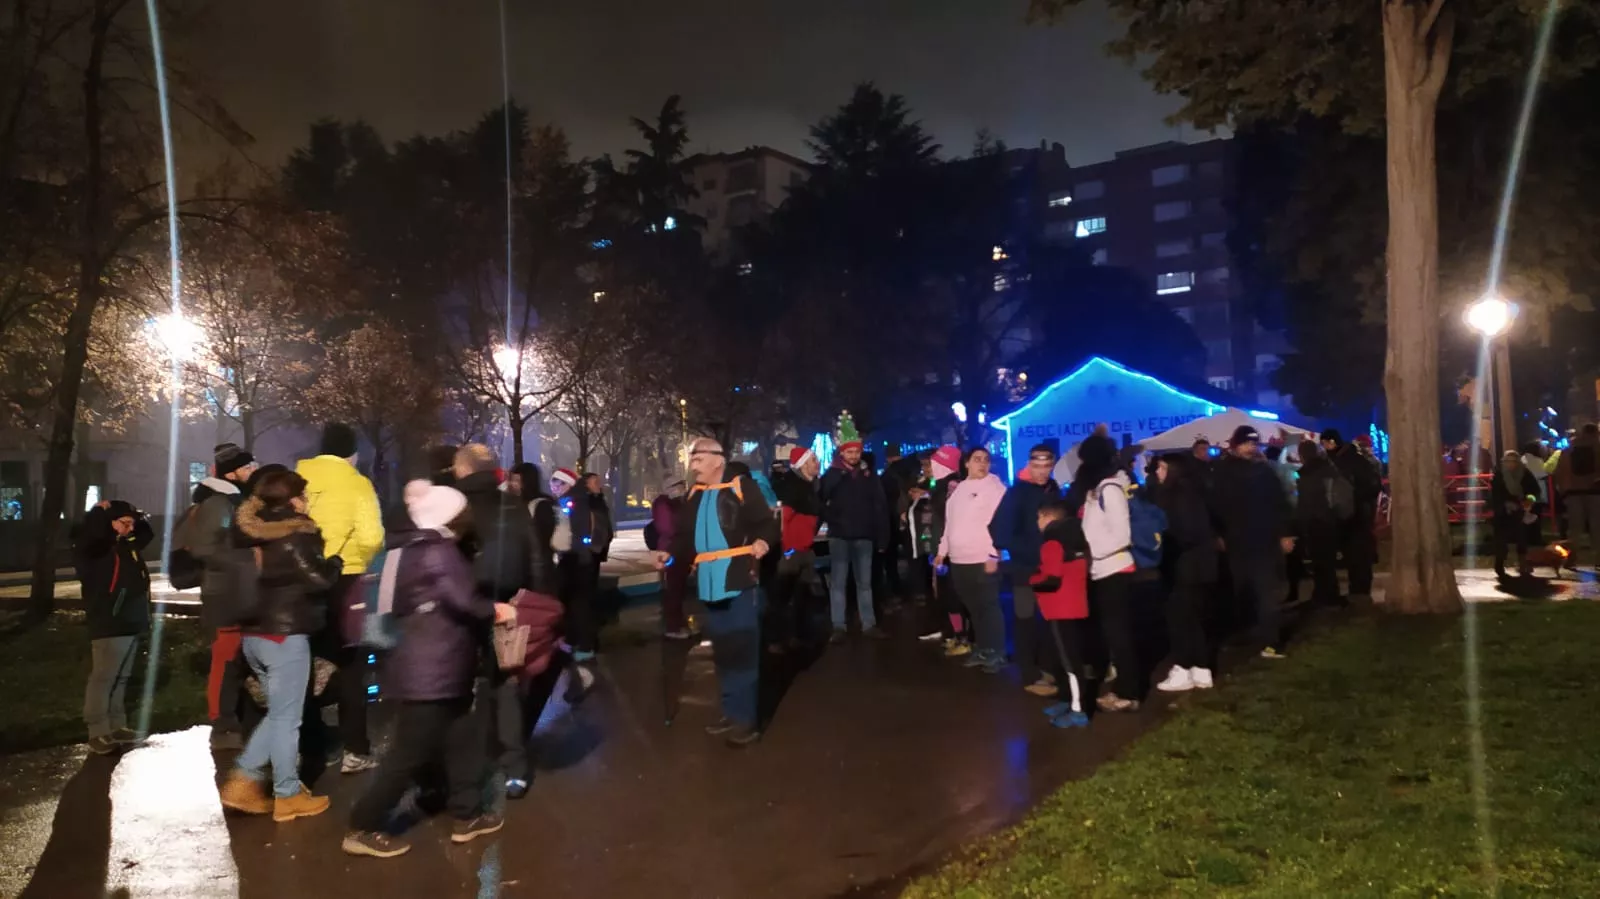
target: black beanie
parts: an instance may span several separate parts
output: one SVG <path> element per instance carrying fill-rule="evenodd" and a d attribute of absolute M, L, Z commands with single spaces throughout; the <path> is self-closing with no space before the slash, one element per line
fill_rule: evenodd
<path fill-rule="evenodd" d="M 137 509 L 131 504 L 125 501 L 119 500 L 114 500 L 109 502 L 107 510 L 110 520 L 116 520 L 122 518 L 132 517 L 135 518 L 139 517 Z"/>
<path fill-rule="evenodd" d="M 254 462 L 254 457 L 235 443 L 224 443 L 214 446 L 214 464 L 217 477 L 225 477 Z"/>
<path fill-rule="evenodd" d="M 358 454 L 358 441 L 356 433 L 350 426 L 340 423 L 330 423 L 323 428 L 319 453 L 343 458 L 350 458 Z"/>
<path fill-rule="evenodd" d="M 1334 428 L 1327 428 L 1322 431 L 1320 436 L 1322 440 L 1334 442 L 1338 446 L 1342 446 L 1344 442 L 1342 435 L 1338 429 Z"/>

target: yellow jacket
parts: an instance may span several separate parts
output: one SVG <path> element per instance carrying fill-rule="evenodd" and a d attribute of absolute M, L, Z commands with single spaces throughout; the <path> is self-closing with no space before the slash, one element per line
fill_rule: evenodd
<path fill-rule="evenodd" d="M 379 503 L 372 483 L 347 461 L 336 456 L 322 455 L 298 462 L 296 470 L 307 482 L 308 514 L 321 530 L 327 555 L 339 554 L 344 561 L 343 574 L 363 574 L 383 546 L 385 537 Z"/>

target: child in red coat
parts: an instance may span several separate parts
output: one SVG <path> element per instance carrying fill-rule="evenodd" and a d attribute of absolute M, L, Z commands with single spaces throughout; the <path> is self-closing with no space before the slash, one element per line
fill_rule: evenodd
<path fill-rule="evenodd" d="M 1042 536 L 1039 567 L 1029 580 L 1036 593 L 1040 615 L 1046 621 L 1059 655 L 1058 682 L 1068 686 L 1071 699 L 1046 707 L 1045 712 L 1055 727 L 1087 727 L 1089 720 L 1082 707 L 1081 687 L 1085 644 L 1090 635 L 1087 629 L 1089 612 L 1087 591 L 1088 573 L 1087 549 L 1080 523 L 1067 513 L 1067 505 L 1059 500 L 1046 500 L 1039 508 L 1037 520 Z"/>

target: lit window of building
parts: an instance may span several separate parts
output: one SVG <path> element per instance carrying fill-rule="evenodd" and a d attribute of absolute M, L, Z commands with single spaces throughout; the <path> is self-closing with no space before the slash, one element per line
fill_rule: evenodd
<path fill-rule="evenodd" d="M 1156 222 L 1174 221 L 1188 217 L 1192 211 L 1192 202 L 1185 200 L 1172 201 L 1155 204 L 1153 208 L 1153 217 Z"/>
<path fill-rule="evenodd" d="M 1186 292 L 1192 289 L 1194 282 L 1194 273 L 1190 271 L 1180 271 L 1161 274 L 1157 276 L 1156 294 L 1163 295 Z"/>
<path fill-rule="evenodd" d="M 1002 274 L 995 274 L 993 280 L 993 288 L 994 292 L 1002 292 L 1006 290 L 1010 287 L 1010 282 L 1006 275 Z"/>
<path fill-rule="evenodd" d="M 1048 207 L 1065 207 L 1070 205 L 1073 200 L 1071 193 L 1066 191 L 1056 191 L 1049 194 L 1048 203 Z"/>
<path fill-rule="evenodd" d="M 1076 223 L 1075 236 L 1081 238 L 1105 232 L 1107 225 L 1105 217 L 1095 217 L 1080 220 Z"/>

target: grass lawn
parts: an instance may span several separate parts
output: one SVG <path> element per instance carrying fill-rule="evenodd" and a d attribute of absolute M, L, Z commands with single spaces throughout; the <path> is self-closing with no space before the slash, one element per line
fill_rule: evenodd
<path fill-rule="evenodd" d="M 1087 780 L 1065 785 L 1018 827 L 989 839 L 906 890 L 905 897 L 1261 896 L 1490 896 L 1600 896 L 1600 717 L 1593 675 L 1600 604 L 1479 606 L 1483 737 L 1488 763 L 1488 819 L 1495 851 L 1492 874 L 1478 841 L 1465 696 L 1463 621 L 1361 618 L 1296 647 L 1290 661 L 1255 665 L 1210 694 L 1189 694 L 1176 717 Z"/>
<path fill-rule="evenodd" d="M 57 612 L 43 623 L 29 629 L 0 636 L 0 687 L 6 700 L 0 703 L 0 754 L 85 741 L 82 716 L 84 689 L 89 670 L 90 646 L 82 612 Z M 198 620 L 166 617 L 163 622 L 161 659 L 157 669 L 151 727 L 156 733 L 184 728 L 205 721 L 205 669 L 209 643 L 202 640 Z M 148 669 L 148 639 L 141 649 L 127 693 L 130 725 L 135 727 Z"/>

